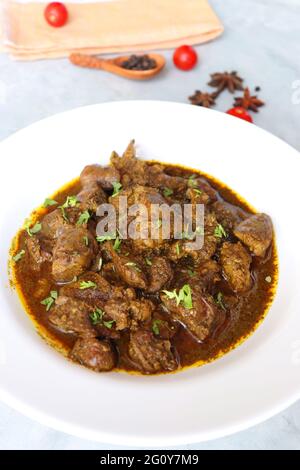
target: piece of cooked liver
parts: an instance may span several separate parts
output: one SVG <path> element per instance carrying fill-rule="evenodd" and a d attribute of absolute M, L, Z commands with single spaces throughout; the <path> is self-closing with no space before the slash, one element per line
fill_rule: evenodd
<path fill-rule="evenodd" d="M 167 258 L 163 257 L 154 257 L 150 260 L 151 264 L 149 270 L 149 284 L 146 291 L 152 293 L 157 292 L 163 288 L 173 277 L 173 272 L 170 263 Z"/>
<path fill-rule="evenodd" d="M 35 319 L 70 353 L 70 359 L 98 372 L 119 368 L 138 371 L 144 374 L 155 374 L 212 360 L 235 345 L 255 328 L 272 299 L 277 271 L 276 249 L 269 249 L 273 239 L 272 221 L 266 214 L 252 214 L 251 208 L 228 188 L 212 178 L 179 165 L 166 164 L 137 159 L 133 140 L 120 158 L 116 152 L 112 153 L 110 166 L 89 165 L 84 168 L 79 179 L 57 192 L 53 200 L 33 215 L 42 224 L 31 231 L 24 229 L 18 235 L 12 261 L 16 280 Z M 165 238 L 164 211 L 158 212 L 159 220 L 148 219 L 154 206 L 164 205 L 170 219 L 170 235 Z M 116 211 L 117 226 L 113 227 L 98 207 L 109 202 Z M 190 243 L 204 229 L 203 245 L 200 249 Z M 197 218 L 199 203 L 204 211 L 204 227 Z M 186 221 L 186 203 L 190 207 L 191 220 Z M 129 232 L 126 237 L 121 221 L 125 221 Z M 143 215 L 138 204 L 143 204 L 148 212 Z M 137 238 L 132 237 L 134 225 L 138 234 Z M 127 208 L 121 205 L 127 197 Z M 143 223 L 142 231 L 137 229 Z"/>
<path fill-rule="evenodd" d="M 80 176 L 80 180 L 83 188 L 88 187 L 96 183 L 104 190 L 109 190 L 113 189 L 113 183 L 116 183 L 120 181 L 120 176 L 118 170 L 112 166 L 104 167 L 100 165 L 95 164 L 93 165 L 89 165 L 84 168 Z"/>
<path fill-rule="evenodd" d="M 170 313 L 171 317 L 179 321 L 189 330 L 191 334 L 199 340 L 203 341 L 210 335 L 216 316 L 216 308 L 211 299 L 209 299 L 206 295 L 202 294 L 197 289 L 192 289 L 192 308 L 187 308 L 181 303 L 176 302 L 176 299 L 170 299 L 166 293 L 161 293 L 160 297 L 164 305 Z"/>
<path fill-rule="evenodd" d="M 67 226 L 61 233 L 57 241 L 53 250 L 53 254 L 52 275 L 56 282 L 68 282 L 73 281 L 74 277 L 78 276 L 88 269 L 92 263 L 95 252 L 95 242 L 89 231 L 83 227 L 76 227 Z"/>
<path fill-rule="evenodd" d="M 234 235 L 242 241 L 250 250 L 254 255 L 259 256 L 264 256 L 271 243 L 273 235 L 273 228 L 271 218 L 267 215 L 262 213 L 253 215 L 245 220 L 235 227 L 234 231 Z"/>
<path fill-rule="evenodd" d="M 95 338 L 85 338 L 79 337 L 70 353 L 69 357 L 73 360 L 97 372 L 109 371 L 114 368 L 116 361 L 116 355 L 110 343 L 106 340 L 99 340 Z"/>
<path fill-rule="evenodd" d="M 150 331 L 140 329 L 135 332 L 131 333 L 129 345 L 129 353 L 130 357 L 144 373 L 156 373 L 162 371 L 171 371 L 176 369 L 178 365 L 174 355 L 171 350 L 171 344 L 169 340 L 156 339 Z"/>
<path fill-rule="evenodd" d="M 89 314 L 93 311 L 89 306 L 82 301 L 59 295 L 55 305 L 49 312 L 48 318 L 50 323 L 55 326 L 60 330 L 66 333 L 77 334 L 83 336 L 96 336 L 96 332 L 90 320 Z"/>
<path fill-rule="evenodd" d="M 236 243 L 225 242 L 222 246 L 220 256 L 223 274 L 228 282 L 233 291 L 238 293 L 245 292 L 250 289 L 251 285 L 252 285 L 250 267 L 252 259 L 250 255 L 247 250 L 240 242 Z"/>

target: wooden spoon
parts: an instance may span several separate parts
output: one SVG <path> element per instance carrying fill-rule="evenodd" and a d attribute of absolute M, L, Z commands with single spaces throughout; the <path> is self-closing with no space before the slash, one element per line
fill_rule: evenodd
<path fill-rule="evenodd" d="M 151 59 L 155 60 L 157 65 L 155 68 L 143 71 L 139 70 L 131 70 L 123 68 L 121 65 L 124 61 L 128 60 L 130 56 L 121 56 L 111 59 L 102 59 L 98 57 L 79 53 L 72 53 L 69 58 L 72 64 L 83 67 L 90 68 L 101 69 L 121 76 L 129 79 L 142 80 L 150 79 L 156 75 L 162 70 L 165 65 L 166 61 L 162 55 L 156 54 L 148 54 Z"/>

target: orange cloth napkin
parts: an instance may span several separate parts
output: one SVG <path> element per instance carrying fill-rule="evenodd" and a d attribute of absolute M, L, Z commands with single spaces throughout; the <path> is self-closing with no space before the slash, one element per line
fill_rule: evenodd
<path fill-rule="evenodd" d="M 223 30 L 222 25 L 206 0 L 102 0 L 91 3 L 66 3 L 69 14 L 69 21 L 64 27 L 54 28 L 48 25 L 43 16 L 45 4 L 41 3 L 20 3 L 14 0 L 2 0 L 2 43 L 4 50 L 17 59 L 27 60 L 60 57 L 66 56 L 73 52 L 81 52 L 94 54 L 166 48 L 172 48 L 182 44 L 196 44 L 211 40 L 220 35 Z"/>

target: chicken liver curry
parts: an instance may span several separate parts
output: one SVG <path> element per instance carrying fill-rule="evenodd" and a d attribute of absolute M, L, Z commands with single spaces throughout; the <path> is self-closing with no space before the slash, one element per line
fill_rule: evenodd
<path fill-rule="evenodd" d="M 114 152 L 109 166 L 91 165 L 85 167 L 79 178 L 59 191 L 33 214 L 15 238 L 12 250 L 12 262 L 13 280 L 26 308 L 42 336 L 72 360 L 98 372 L 115 369 L 148 374 L 166 373 L 213 360 L 236 346 L 252 332 L 263 318 L 274 295 L 277 278 L 277 258 L 271 219 L 267 214 L 257 213 L 228 187 L 197 171 L 178 166 L 141 160 L 136 157 L 133 141 L 121 158 Z M 153 202 L 167 204 L 204 204 L 204 246 L 199 250 L 189 249 L 188 239 L 122 239 L 117 233 L 98 237 L 96 229 L 99 218 L 96 213 L 99 206 L 107 202 L 117 208 L 120 196 L 126 196 L 129 202 L 149 205 Z"/>

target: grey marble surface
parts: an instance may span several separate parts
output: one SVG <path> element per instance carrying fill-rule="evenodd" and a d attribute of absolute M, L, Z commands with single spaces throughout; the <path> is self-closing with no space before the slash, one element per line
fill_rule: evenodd
<path fill-rule="evenodd" d="M 268 103 L 254 119 L 257 125 L 266 129 L 300 150 L 299 124 L 300 118 L 300 31 L 299 26 L 300 0 L 211 0 L 211 3 L 222 20 L 225 27 L 225 33 L 219 40 L 197 47 L 201 62 L 193 72 L 185 73 L 175 70 L 170 61 L 171 53 L 167 52 L 168 66 L 162 74 L 152 81 L 143 83 L 130 82 L 103 72 L 79 69 L 70 65 L 67 60 L 43 61 L 27 63 L 13 62 L 4 55 L 0 55 L 0 139 L 4 138 L 19 129 L 44 117 L 79 106 L 107 101 L 129 99 L 156 99 L 186 102 L 189 95 L 196 89 L 204 90 L 210 73 L 225 70 L 238 70 L 252 89 L 259 84 L 261 88 L 261 97 Z M 300 449 L 300 403 L 298 402 L 284 412 L 253 428 L 229 437 L 210 442 L 180 447 L 190 449 Z M 30 420 L 0 403 L 0 449 L 105 449 L 111 446 L 83 440 L 52 430 Z M 219 100 L 216 109 L 225 110 L 232 106 L 232 96 L 226 95 Z"/>

